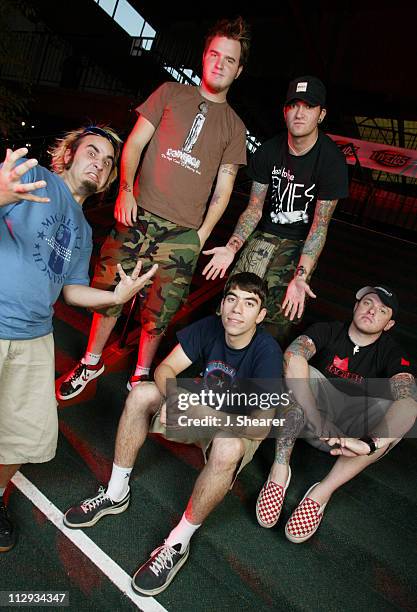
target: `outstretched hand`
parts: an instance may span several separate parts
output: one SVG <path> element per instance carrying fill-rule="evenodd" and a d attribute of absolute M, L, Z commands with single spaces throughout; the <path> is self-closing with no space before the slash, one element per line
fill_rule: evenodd
<path fill-rule="evenodd" d="M 130 300 L 138 291 L 140 291 L 149 280 L 155 273 L 158 267 L 155 263 L 150 270 L 140 276 L 140 272 L 142 267 L 142 262 L 139 260 L 130 276 L 127 275 L 120 264 L 117 265 L 118 272 L 120 276 L 120 281 L 114 290 L 114 298 L 116 304 L 123 304 Z"/>
<path fill-rule="evenodd" d="M 282 304 L 283 314 L 291 320 L 292 322 L 296 315 L 300 319 L 304 310 L 306 294 L 310 297 L 315 298 L 316 296 L 304 279 L 294 277 L 288 285 L 284 300 Z"/>
<path fill-rule="evenodd" d="M 235 253 L 227 246 L 222 247 L 215 247 L 210 250 L 208 250 L 201 252 L 205 255 L 214 255 L 203 270 L 202 275 L 206 277 L 207 280 L 215 280 L 220 273 L 220 278 L 223 278 L 228 268 L 234 260 Z"/>
<path fill-rule="evenodd" d="M 28 148 L 21 148 L 14 151 L 7 149 L 6 157 L 0 170 L 0 206 L 4 206 L 22 200 L 26 200 L 36 202 L 49 202 L 50 198 L 42 197 L 32 194 L 31 192 L 46 186 L 46 181 L 42 180 L 31 183 L 22 183 L 20 179 L 27 172 L 38 164 L 37 159 L 29 159 L 22 163 L 16 166 L 17 161 L 25 156 L 28 152 Z"/>

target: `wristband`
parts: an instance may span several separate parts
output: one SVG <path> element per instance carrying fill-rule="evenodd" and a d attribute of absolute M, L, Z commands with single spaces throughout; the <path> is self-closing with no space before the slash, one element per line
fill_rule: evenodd
<path fill-rule="evenodd" d="M 370 451 L 367 455 L 369 456 L 373 454 L 378 450 L 374 441 L 372 437 L 366 436 L 361 438 L 360 439 L 360 440 L 366 443 L 370 447 Z"/>

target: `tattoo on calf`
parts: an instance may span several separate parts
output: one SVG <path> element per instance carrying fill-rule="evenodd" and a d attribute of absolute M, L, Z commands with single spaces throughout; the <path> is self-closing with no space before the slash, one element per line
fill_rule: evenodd
<path fill-rule="evenodd" d="M 304 424 L 304 412 L 300 406 L 294 402 L 285 410 L 285 425 L 282 431 L 282 437 L 278 437 L 276 440 L 275 462 L 281 464 L 288 464 L 291 453 L 296 440 Z"/>

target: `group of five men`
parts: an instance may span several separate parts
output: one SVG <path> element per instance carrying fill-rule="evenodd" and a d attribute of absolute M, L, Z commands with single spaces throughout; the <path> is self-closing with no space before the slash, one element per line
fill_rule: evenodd
<path fill-rule="evenodd" d="M 283 356 L 279 344 L 287 341 L 290 322 L 302 315 L 307 297 L 316 297 L 308 284 L 325 242 L 329 223 L 338 199 L 349 195 L 345 160 L 335 144 L 317 128 L 326 115 L 326 91 L 319 78 L 303 76 L 290 82 L 284 106 L 285 132 L 264 143 L 251 158 L 248 173 L 253 182 L 249 202 L 226 245 L 202 252 L 212 257 L 202 273 L 209 279 L 224 275 L 242 246 L 242 253 L 225 286 L 219 314 L 194 323 L 178 333 L 178 344 L 150 376 L 151 364 L 171 318 L 185 301 L 200 251 L 228 205 L 238 168 L 246 163 L 245 126 L 227 102 L 227 92 L 244 67 L 250 49 L 247 25 L 240 19 L 219 22 L 207 36 L 203 56 L 202 80 L 199 88 L 166 82 L 138 107 L 138 119 L 121 154 L 119 194 L 115 206 L 116 226 L 104 244 L 91 288 L 88 275 L 92 233 L 81 210 L 87 196 L 105 190 L 116 177 L 121 141 L 110 127 L 89 126 L 70 133 L 52 150 L 52 173 L 24 157 L 26 150 L 8 151 L 0 172 L 0 250 L 6 271 L 0 291 L 0 551 L 10 550 L 15 542 L 15 527 L 2 499 L 8 482 L 23 463 L 49 461 L 55 454 L 57 431 L 52 330 L 52 306 L 62 290 L 65 301 L 95 310 L 86 353 L 59 388 L 58 397 L 63 401 L 78 396 L 89 382 L 104 372 L 102 352 L 125 302 L 142 288 L 141 329 L 137 365 L 127 384 L 130 390 L 118 428 L 112 473 L 107 487 L 66 511 L 64 522 L 70 528 L 90 527 L 104 516 L 124 512 L 132 498 L 128 481 L 138 453 L 150 431 L 176 439 L 169 422 L 171 407 L 168 380 L 175 379 L 193 363 L 203 360 L 202 386 L 232 389 L 238 380 L 270 380 L 279 387 L 283 372 L 292 400 L 283 412 L 285 424 L 277 435 L 275 461 L 258 498 L 256 512 L 259 524 L 271 528 L 278 520 L 291 477 L 290 458 L 296 438 L 304 435 L 312 444 L 339 456 L 330 473 L 308 491 L 285 526 L 286 537 L 294 542 L 303 542 L 315 534 L 332 493 L 388 451 L 413 425 L 416 414 L 413 366 L 387 332 L 394 324 L 399 305 L 394 292 L 385 285 L 367 286 L 358 291 L 351 323 L 315 324 L 289 345 Z M 200 414 L 218 419 L 215 432 L 189 437 L 202 448 L 205 462 L 180 522 L 134 575 L 131 586 L 141 594 L 155 595 L 167 587 L 188 557 L 190 538 L 226 494 L 241 469 L 249 462 L 268 431 L 247 427 L 231 431 L 216 406 L 199 406 Z M 389 400 L 366 388 L 368 378 L 389 379 Z"/>

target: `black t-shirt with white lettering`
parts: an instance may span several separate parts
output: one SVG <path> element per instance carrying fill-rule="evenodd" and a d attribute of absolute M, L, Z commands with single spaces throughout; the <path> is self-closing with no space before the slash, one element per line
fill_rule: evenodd
<path fill-rule="evenodd" d="M 349 196 L 348 176 L 345 158 L 336 145 L 328 136 L 320 132 L 316 143 L 312 149 L 304 155 L 296 156 L 289 154 L 286 131 L 265 142 L 251 158 L 248 169 L 248 174 L 253 181 L 269 185 L 268 196 L 265 203 L 262 217 L 257 229 L 288 239 L 305 239 L 312 224 L 317 200 L 335 200 Z"/>
<path fill-rule="evenodd" d="M 317 352 L 312 358 L 309 363 L 330 379 L 336 388 L 350 395 L 356 395 L 389 396 L 389 390 L 388 380 L 397 373 L 409 373 L 414 374 L 415 369 L 409 358 L 390 334 L 385 332 L 372 344 L 360 347 L 351 340 L 348 333 L 349 323 L 333 322 L 322 322 L 314 324 L 307 329 L 304 334 L 313 340 Z"/>

